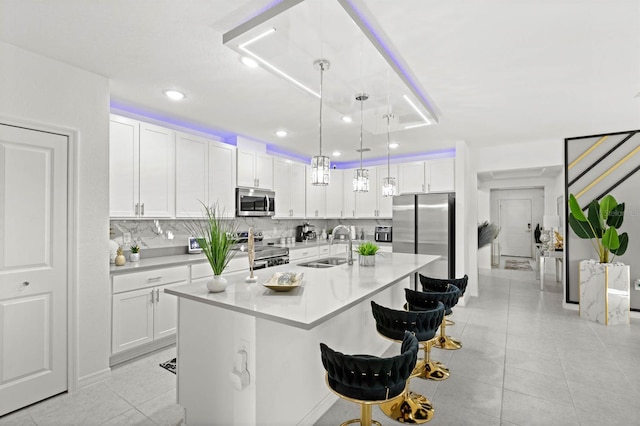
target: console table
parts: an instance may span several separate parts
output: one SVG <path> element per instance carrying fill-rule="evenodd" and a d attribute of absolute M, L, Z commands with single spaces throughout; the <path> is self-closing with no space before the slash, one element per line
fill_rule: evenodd
<path fill-rule="evenodd" d="M 561 281 L 561 274 L 562 268 L 561 268 L 564 258 L 564 251 L 549 250 L 544 248 L 542 244 L 536 244 L 536 260 L 537 264 L 536 273 L 536 278 L 540 280 L 540 290 L 543 291 L 544 287 L 544 282 L 545 260 L 548 258 L 555 259 L 555 263 L 556 281 L 559 282 Z"/>

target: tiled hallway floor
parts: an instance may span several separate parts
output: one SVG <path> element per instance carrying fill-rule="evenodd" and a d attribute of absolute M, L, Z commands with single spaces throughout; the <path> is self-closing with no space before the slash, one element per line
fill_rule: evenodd
<path fill-rule="evenodd" d="M 466 307 L 455 307 L 453 317 L 457 324 L 447 329 L 449 334 L 462 340 L 463 348 L 457 351 L 432 350 L 432 358 L 446 363 L 452 374 L 448 380 L 437 382 L 413 379 L 410 387 L 431 399 L 437 412 L 429 425 L 625 425 L 640 424 L 640 320 L 633 319 L 631 325 L 603 326 L 579 319 L 576 311 L 562 309 L 562 285 L 555 282 L 552 272 L 546 275 L 544 292 L 540 291 L 534 272 L 493 269 L 480 272 L 480 297 L 470 299 Z M 157 365 L 175 356 L 174 347 L 112 369 L 112 378 L 69 395 L 62 395 L 1 418 L 0 425 L 177 425 L 182 423 L 183 411 L 175 402 L 175 376 Z M 355 404 L 340 400 L 315 424 L 320 425 L 337 425 L 360 414 Z M 385 424 L 398 424 L 389 420 L 374 406 L 374 418 Z M 399 352 L 399 344 L 391 347 L 387 354 Z M 377 337 L 376 331 L 371 329 L 372 339 Z"/>

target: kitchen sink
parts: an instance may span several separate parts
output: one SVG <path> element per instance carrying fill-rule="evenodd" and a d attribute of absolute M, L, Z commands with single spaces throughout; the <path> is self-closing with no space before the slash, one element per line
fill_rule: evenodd
<path fill-rule="evenodd" d="M 299 263 L 298 265 L 303 267 L 318 268 L 328 268 L 339 265 L 347 263 L 346 259 L 338 257 L 330 257 L 326 258 L 318 259 L 306 262 Z"/>

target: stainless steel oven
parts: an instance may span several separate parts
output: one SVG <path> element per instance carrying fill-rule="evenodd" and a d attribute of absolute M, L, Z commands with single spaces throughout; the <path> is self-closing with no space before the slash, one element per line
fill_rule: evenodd
<path fill-rule="evenodd" d="M 275 192 L 271 191 L 248 188 L 236 188 L 236 217 L 251 216 L 273 216 L 275 213 Z"/>

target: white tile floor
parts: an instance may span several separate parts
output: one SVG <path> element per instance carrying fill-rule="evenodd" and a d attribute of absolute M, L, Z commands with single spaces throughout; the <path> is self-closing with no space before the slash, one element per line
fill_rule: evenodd
<path fill-rule="evenodd" d="M 433 350 L 433 358 L 447 364 L 451 371 L 451 378 L 441 382 L 412 379 L 411 388 L 430 397 L 437 412 L 429 425 L 640 425 L 640 321 L 633 319 L 630 326 L 621 325 L 608 327 L 578 319 L 577 311 L 563 310 L 561 284 L 555 282 L 552 272 L 546 275 L 544 292 L 540 291 L 534 272 L 494 269 L 480 274 L 480 297 L 471 299 L 466 307 L 455 307 L 453 317 L 457 324 L 447 329 L 449 334 L 462 340 L 463 348 L 457 351 Z M 110 379 L 69 395 L 62 395 L 0 418 L 0 425 L 178 425 L 183 422 L 183 411 L 175 402 L 175 376 L 157 365 L 175 356 L 175 348 L 170 348 L 115 368 Z M 318 421 L 316 425 L 337 425 L 360 414 L 355 404 L 340 400 Z M 373 417 L 385 424 L 396 424 L 385 417 L 375 406 Z M 387 353 L 396 353 L 400 347 L 394 345 Z M 372 329 L 372 339 L 378 334 Z"/>

